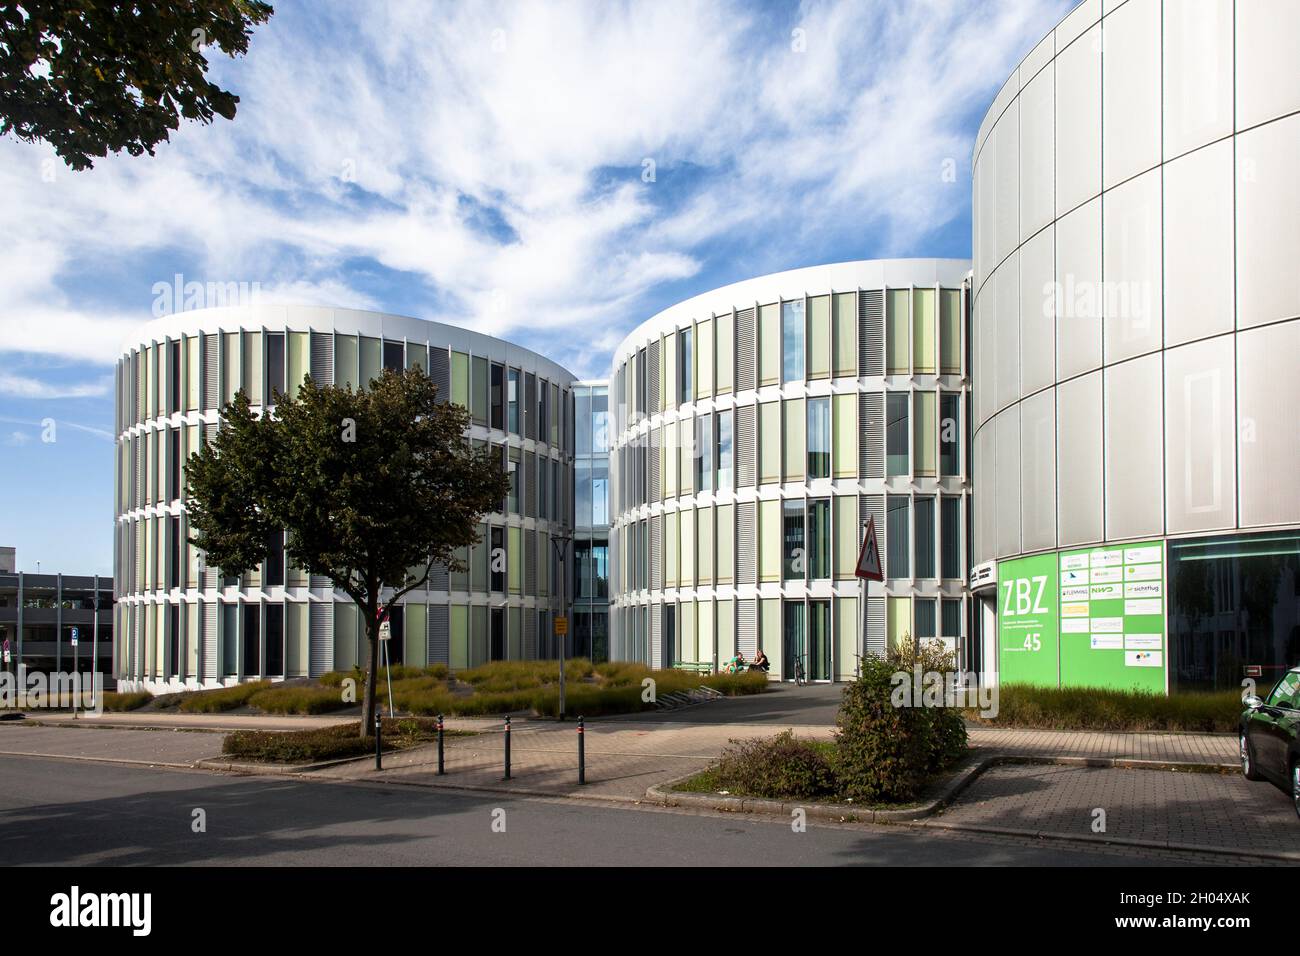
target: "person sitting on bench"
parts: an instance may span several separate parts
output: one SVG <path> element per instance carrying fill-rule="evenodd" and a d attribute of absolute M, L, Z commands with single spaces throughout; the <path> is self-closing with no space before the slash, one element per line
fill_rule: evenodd
<path fill-rule="evenodd" d="M 762 649 L 758 649 L 754 660 L 749 666 L 749 670 L 754 671 L 756 670 L 766 672 L 770 670 L 770 661 L 766 656 Z"/>

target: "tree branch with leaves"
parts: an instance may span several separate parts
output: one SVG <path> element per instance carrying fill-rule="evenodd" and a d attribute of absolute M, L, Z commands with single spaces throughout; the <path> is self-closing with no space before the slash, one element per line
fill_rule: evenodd
<path fill-rule="evenodd" d="M 510 487 L 497 455 L 472 448 L 466 436 L 470 420 L 464 407 L 438 401 L 437 388 L 421 369 L 386 370 L 364 390 L 317 384 L 308 376 L 291 401 L 277 395 L 274 415 L 255 413 L 242 391 L 224 408 L 216 438 L 190 457 L 186 469 L 190 540 L 225 577 L 242 574 L 261 564 L 271 535 L 286 532 L 286 557 L 305 572 L 327 578 L 356 604 L 366 628 L 369 656 L 361 735 L 366 735 L 374 721 L 381 601 L 393 606 L 408 592 L 425 585 L 434 566 L 465 571 L 457 553 L 475 543 L 481 518 L 495 509 Z"/>

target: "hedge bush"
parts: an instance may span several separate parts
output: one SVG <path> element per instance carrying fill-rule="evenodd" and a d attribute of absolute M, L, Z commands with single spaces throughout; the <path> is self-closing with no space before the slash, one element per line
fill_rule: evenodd
<path fill-rule="evenodd" d="M 237 731 L 228 735 L 223 742 L 222 754 L 243 760 L 289 763 L 314 762 L 372 755 L 376 744 L 373 735 L 361 737 L 355 722 L 330 727 L 286 732 L 262 731 Z M 382 722 L 385 750 L 404 749 L 436 736 L 436 721 L 416 718 L 384 718 Z M 467 732 L 447 731 L 446 736 L 465 736 Z"/>
<path fill-rule="evenodd" d="M 724 751 L 714 772 L 715 785 L 722 789 L 732 790 L 749 795 L 778 799 L 813 799 L 834 796 L 838 790 L 835 768 L 831 758 L 832 746 L 828 743 L 797 739 L 790 729 L 772 738 L 731 742 Z"/>
<path fill-rule="evenodd" d="M 258 692 L 271 686 L 271 681 L 256 681 L 213 690 L 195 692 L 184 696 L 180 701 L 179 709 L 188 713 L 216 713 L 230 710 L 247 705 L 249 698 Z"/>
<path fill-rule="evenodd" d="M 886 658 L 866 657 L 862 660 L 860 679 L 846 686 L 837 719 L 835 766 L 842 796 L 861 802 L 906 802 L 914 799 L 931 776 L 959 759 L 967 750 L 967 734 L 961 710 L 948 706 L 895 706 L 893 677 L 898 671 L 911 672 L 915 664 L 924 671 L 950 672 L 953 668 L 952 656 L 926 647 L 918 655 L 909 647 L 891 652 Z"/>
<path fill-rule="evenodd" d="M 1236 731 L 1242 708 L 1240 691 L 1235 689 L 1212 692 L 1175 692 L 1168 695 L 1146 692 L 1091 688 L 1047 688 L 1018 684 L 1004 684 L 998 689 L 997 716 L 980 720 L 995 726 L 1110 731 L 1182 731 L 1232 733 Z M 968 718 L 979 719 L 978 711 L 968 711 Z"/>
<path fill-rule="evenodd" d="M 269 713 L 288 714 L 306 714 L 310 715 L 328 713 L 350 707 L 355 705 L 344 700 L 341 690 L 336 687 L 276 686 L 257 691 L 246 700 L 249 705 Z"/>
<path fill-rule="evenodd" d="M 116 692 L 104 692 L 102 696 L 103 700 L 103 709 L 107 711 L 122 712 L 135 710 L 150 702 L 154 696 L 147 692 L 120 693 Z"/>

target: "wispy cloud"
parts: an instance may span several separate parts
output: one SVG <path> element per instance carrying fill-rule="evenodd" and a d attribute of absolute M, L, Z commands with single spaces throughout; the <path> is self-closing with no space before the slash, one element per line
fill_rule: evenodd
<path fill-rule="evenodd" d="M 691 293 L 758 272 L 869 255 L 924 254 L 926 240 L 968 213 L 970 132 L 1008 71 L 1069 4 L 1060 0 L 1007 4 L 846 0 L 759 9 L 742 4 L 669 2 L 593 4 L 576 2 L 281 6 L 244 61 L 214 63 L 215 75 L 242 96 L 235 122 L 183 127 L 154 157 L 105 159 L 89 174 L 70 174 L 41 147 L 0 140 L 0 226 L 9 241 L 0 266 L 0 349 L 111 362 L 134 324 L 150 317 L 150 288 L 178 271 L 199 281 L 260 282 L 264 298 L 385 309 L 478 328 L 554 353 L 580 374 L 601 374 L 618 339 L 688 283 Z M 942 176 L 945 159 L 960 170 L 955 183 Z"/>
<path fill-rule="evenodd" d="M 0 372 L 0 395 L 26 399 L 56 399 L 97 397 L 110 394 L 112 387 L 112 376 L 100 376 L 91 382 L 64 384 L 46 381 L 30 377 Z"/>

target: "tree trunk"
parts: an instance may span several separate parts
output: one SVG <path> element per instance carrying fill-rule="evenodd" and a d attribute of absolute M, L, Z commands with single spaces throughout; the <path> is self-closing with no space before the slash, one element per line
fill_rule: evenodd
<path fill-rule="evenodd" d="M 366 612 L 366 625 L 369 647 L 369 664 L 364 695 L 363 717 L 359 735 L 364 738 L 373 732 L 375 717 L 378 656 L 378 614 L 372 615 Z"/>

